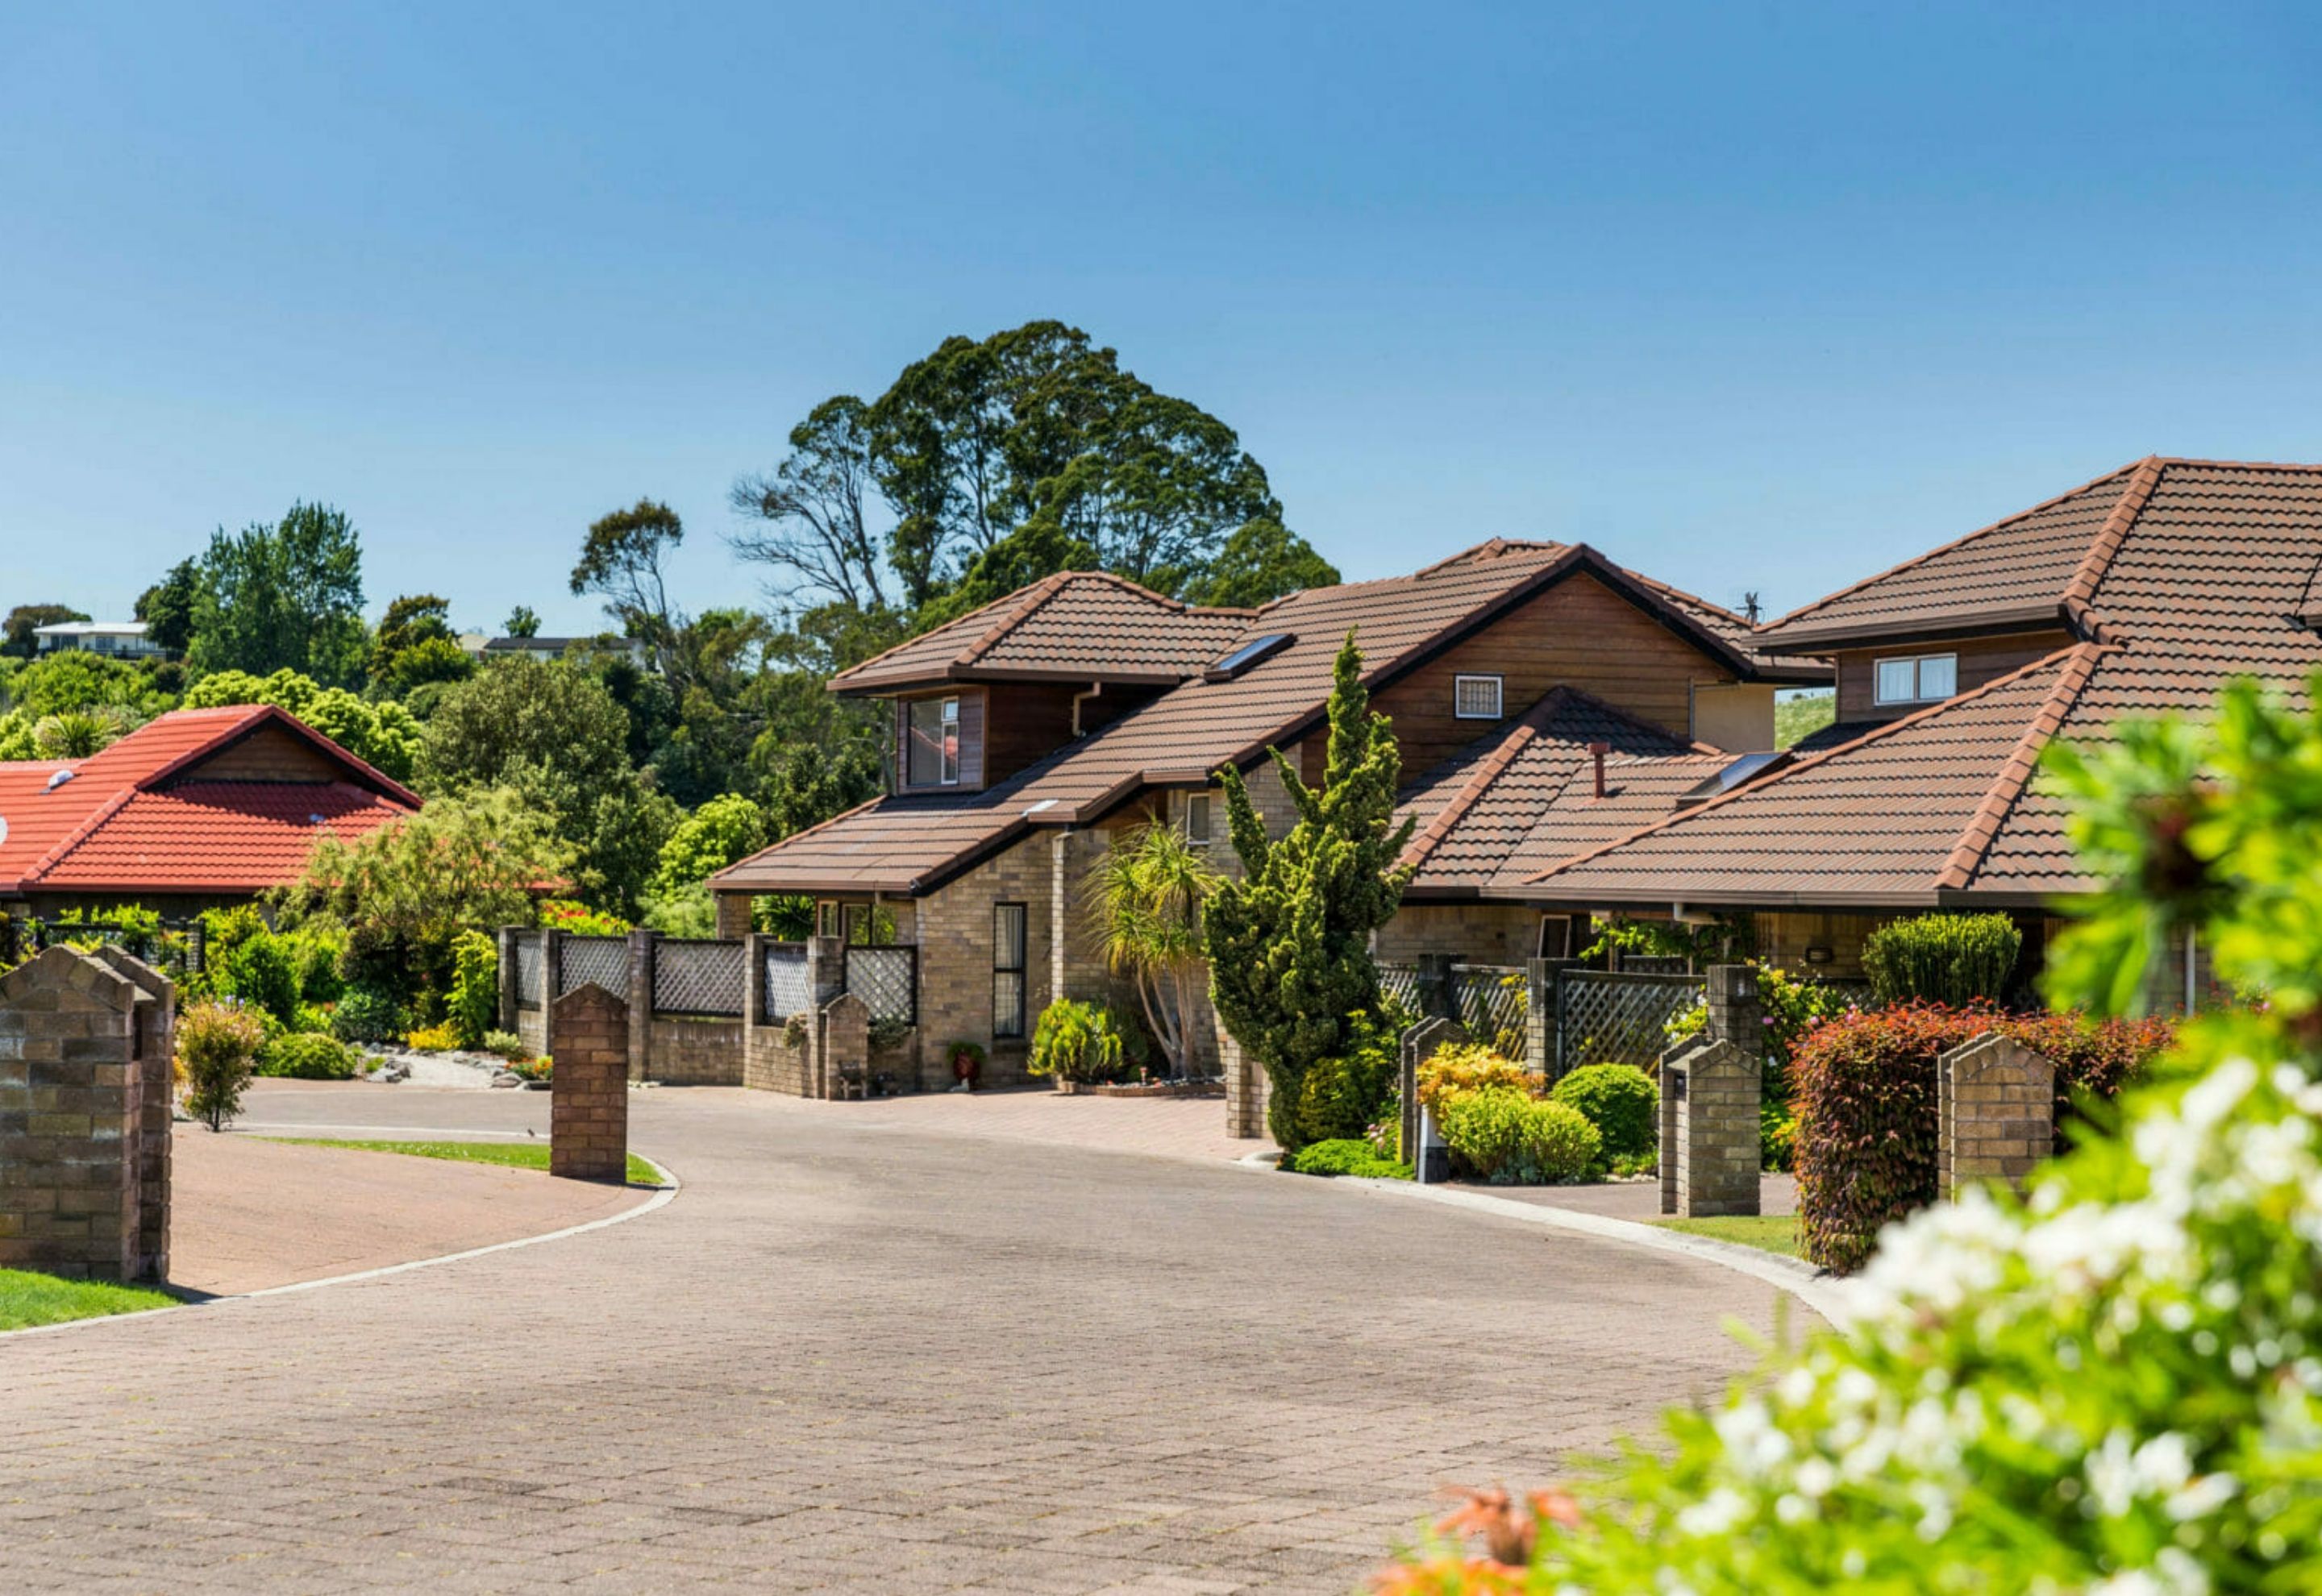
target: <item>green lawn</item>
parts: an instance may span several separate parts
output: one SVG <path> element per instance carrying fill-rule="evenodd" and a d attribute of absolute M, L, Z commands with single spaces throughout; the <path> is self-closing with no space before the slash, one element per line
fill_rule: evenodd
<path fill-rule="evenodd" d="M 546 1171 L 550 1163 L 550 1144 L 545 1140 L 507 1143 L 431 1142 L 271 1137 L 266 1139 L 296 1145 L 326 1146 Z M 627 1179 L 632 1184 L 660 1185 L 663 1178 L 654 1165 L 635 1154 L 627 1154 Z"/>
<path fill-rule="evenodd" d="M 1664 1227 L 1721 1241 L 1751 1246 L 1784 1256 L 1797 1257 L 1796 1218 L 1793 1216 L 1732 1216 L 1723 1217 L 1654 1220 Z"/>
<path fill-rule="evenodd" d="M 179 1305 L 179 1299 L 161 1291 L 105 1282 L 71 1280 L 25 1271 L 0 1268 L 0 1331 Z"/>

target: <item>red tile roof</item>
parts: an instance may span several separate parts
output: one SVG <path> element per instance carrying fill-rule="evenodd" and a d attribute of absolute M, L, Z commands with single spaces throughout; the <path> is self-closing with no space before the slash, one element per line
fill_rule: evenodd
<path fill-rule="evenodd" d="M 1198 782 L 1226 763 L 1247 765 L 1270 746 L 1287 746 L 1318 725 L 1330 689 L 1336 652 L 1351 630 L 1365 651 L 1367 680 L 1376 687 L 1568 574 L 1585 571 L 1613 587 L 1746 677 L 1764 668 L 1744 644 L 1746 623 L 1688 596 L 1639 579 L 1586 546 L 1493 540 L 1409 576 L 1306 590 L 1275 601 L 1238 623 L 1248 635 L 1287 633 L 1294 641 L 1231 679 L 1211 681 L 1195 676 L 1114 724 L 986 791 L 944 798 L 880 799 L 822 827 L 800 834 L 712 877 L 714 887 L 769 892 L 845 888 L 894 892 L 922 891 L 1010 841 L 1028 826 L 1091 822 L 1146 786 Z"/>
<path fill-rule="evenodd" d="M 320 828 L 352 838 L 419 807 L 417 797 L 278 708 L 247 706 L 169 713 L 80 762 L 0 762 L 0 894 L 58 891 L 184 893 L 252 893 L 296 878 Z M 340 765 L 344 779 L 329 782 L 202 780 L 205 761 L 269 725 L 280 725 Z"/>
<path fill-rule="evenodd" d="M 2071 521 L 2077 555 L 2058 543 L 2020 566 L 2021 581 L 1985 584 L 1995 615 L 2021 603 L 2035 564 L 2041 584 L 2053 578 L 2058 612 L 2084 641 L 2022 670 L 1913 716 L 1822 750 L 1725 797 L 1539 875 L 1525 896 L 1559 901 L 1921 905 L 1949 900 L 2016 905 L 2093 889 L 2066 836 L 2061 802 L 2031 774 L 2039 750 L 2054 738 L 2103 745 L 2122 718 L 2205 714 L 2227 679 L 2253 675 L 2300 707 L 2322 660 L 2322 640 L 2308 621 L 2322 571 L 2322 467 L 2153 459 L 2000 526 Z M 1986 537 L 1989 530 L 1897 570 L 1922 570 Z M 1869 594 L 1885 577 L 1846 592 Z"/>

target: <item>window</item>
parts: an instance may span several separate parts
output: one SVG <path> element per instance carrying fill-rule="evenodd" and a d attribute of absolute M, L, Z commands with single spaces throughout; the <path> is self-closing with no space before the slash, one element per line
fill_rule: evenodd
<path fill-rule="evenodd" d="M 993 1036 L 997 1038 L 1022 1038 L 1026 1033 L 1027 907 L 1024 904 L 1003 903 L 993 906 Z"/>
<path fill-rule="evenodd" d="M 1932 702 L 1953 697 L 1957 690 L 1957 661 L 1955 653 L 1878 660 L 1875 666 L 1877 703 L 1883 705 Z"/>
<path fill-rule="evenodd" d="M 840 934 L 840 906 L 836 902 L 826 900 L 817 904 L 817 916 L 816 935 L 824 937 L 835 937 Z"/>
<path fill-rule="evenodd" d="M 1549 959 L 1577 960 L 1595 940 L 1592 919 L 1587 914 L 1568 915 L 1550 915 L 1543 916 L 1540 925 L 1538 957 Z"/>
<path fill-rule="evenodd" d="M 908 704 L 909 729 L 906 785 L 912 787 L 954 785 L 959 781 L 959 700 L 955 698 L 913 700 Z"/>
<path fill-rule="evenodd" d="M 1193 846 L 1206 847 L 1211 843 L 1211 801 L 1209 794 L 1192 794 L 1186 798 L 1185 820 L 1185 836 Z"/>
<path fill-rule="evenodd" d="M 1455 678 L 1455 715 L 1456 718 L 1496 720 L 1502 717 L 1502 678 L 1497 675 L 1459 675 Z"/>

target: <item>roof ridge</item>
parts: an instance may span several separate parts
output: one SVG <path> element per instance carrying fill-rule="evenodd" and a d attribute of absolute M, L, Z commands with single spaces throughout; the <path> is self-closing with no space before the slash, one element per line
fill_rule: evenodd
<path fill-rule="evenodd" d="M 2045 746 L 2061 728 L 2063 718 L 2091 675 L 2096 661 L 2107 652 L 2103 645 L 2086 643 L 2077 645 L 2053 689 L 2030 723 L 1968 823 L 1935 879 L 1937 889 L 1964 889 L 1978 869 L 2006 817 L 2025 789 Z"/>
<path fill-rule="evenodd" d="M 2233 461 L 2197 457 L 2152 456 L 2164 466 L 2206 467 L 2225 470 L 2308 472 L 2322 472 L 2322 462 L 2304 462 Z"/>
<path fill-rule="evenodd" d="M 1513 762 L 1517 755 L 1537 740 L 1548 721 L 1560 711 L 1574 690 L 1561 684 L 1552 689 L 1512 724 L 1499 745 L 1485 756 L 1450 799 L 1406 847 L 1399 862 L 1420 866 Z"/>
<path fill-rule="evenodd" d="M 2076 618 L 2091 606 L 2094 595 L 2129 530 L 2149 503 L 2165 467 L 2158 457 L 2149 456 L 2138 464 L 2118 499 L 2093 539 L 2064 591 L 2062 606 Z"/>
<path fill-rule="evenodd" d="M 1027 621 L 1067 585 L 1074 572 L 1053 572 L 1027 588 L 1009 596 L 1016 605 L 955 658 L 953 663 L 973 663 Z"/>
<path fill-rule="evenodd" d="M 2074 643 L 1961 694 L 1876 727 L 1863 734 L 1771 771 L 1690 808 L 1684 809 L 1566 859 L 1526 880 L 1526 884 L 1536 883 L 1653 833 L 1678 825 L 1753 792 L 1818 767 L 1836 756 L 1892 735 L 1936 716 L 1985 697 L 2055 662 L 2078 649 L 2093 645 Z"/>
<path fill-rule="evenodd" d="M 2039 503 L 1911 557 L 1753 628 L 1756 634 L 1768 634 L 1888 579 L 2030 517 L 2137 470 L 2153 457 L 2144 461 L 2135 461 L 2108 471 Z"/>

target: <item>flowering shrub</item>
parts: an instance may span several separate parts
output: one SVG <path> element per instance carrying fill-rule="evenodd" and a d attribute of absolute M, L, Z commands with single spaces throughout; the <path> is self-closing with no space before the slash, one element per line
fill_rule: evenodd
<path fill-rule="evenodd" d="M 1796 1159 L 1804 1251 L 1812 1261 L 1843 1273 L 1860 1265 L 1882 1227 L 1933 1200 L 1937 1192 L 1936 1058 L 1988 1031 L 1997 1030 L 2047 1055 L 2056 1066 L 2060 1092 L 2080 1090 L 2112 1096 L 2135 1066 L 2168 1042 L 2168 1027 L 2158 1023 L 2089 1025 L 2065 1015 L 2025 1020 L 1988 1008 L 1953 1008 L 1918 1002 L 1882 1010 L 1855 1012 L 1815 1026 L 1800 1044 L 1795 1067 Z"/>
<path fill-rule="evenodd" d="M 1540 1082 L 1523 1066 L 1484 1044 L 1461 1043 L 1443 1045 L 1416 1070 L 1416 1092 L 1420 1104 L 1440 1121 L 1448 1097 L 1498 1087 L 1529 1094 Z"/>
<path fill-rule="evenodd" d="M 546 1054 L 538 1057 L 510 1059 L 507 1064 L 509 1071 L 526 1081 L 548 1081 L 553 1079 L 553 1058 Z"/>
<path fill-rule="evenodd" d="M 1493 1183 L 1538 1184 L 1576 1181 L 1588 1172 L 1602 1150 L 1598 1132 L 1584 1115 L 1568 1105 L 1536 1098 L 1524 1090 L 1496 1085 L 1482 1090 L 1447 1095 L 1437 1120 L 1456 1170 Z"/>
<path fill-rule="evenodd" d="M 629 922 L 609 913 L 592 909 L 576 900 L 544 899 L 538 905 L 538 923 L 544 928 L 559 930 L 571 936 L 615 936 L 626 935 L 633 927 Z"/>
<path fill-rule="evenodd" d="M 409 1032 L 404 1039 L 407 1046 L 416 1051 L 429 1052 L 450 1051 L 461 1048 L 463 1043 L 457 1028 L 449 1022 Z"/>
<path fill-rule="evenodd" d="M 2149 1078 L 2123 1092 L 2121 1135 L 2087 1140 L 2034 1175 L 2027 1198 L 1977 1190 L 1889 1228 L 1851 1291 L 1853 1316 L 1706 1411 L 1672 1415 L 1668 1435 L 1569 1490 L 1520 1503 L 1483 1492 L 1440 1535 L 1488 1532 L 1488 1555 L 1473 1558 L 1440 1535 L 1381 1580 L 1385 1591 L 1425 1592 L 2034 1591 L 2151 1596 L 2322 1590 L 2322 723 L 2264 704 L 2254 687 L 2232 689 L 2213 728 L 2129 726 L 2102 760 L 2064 759 L 2083 806 L 2074 829 L 2087 860 L 2116 884 L 2051 952 L 2051 997 L 2116 1013 L 2148 990 L 2150 955 L 2196 926 L 2226 980 L 2269 993 L 2265 1005 L 2189 1023 Z"/>

